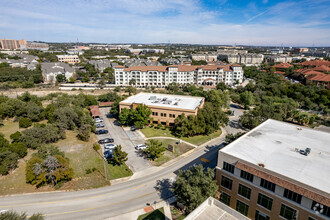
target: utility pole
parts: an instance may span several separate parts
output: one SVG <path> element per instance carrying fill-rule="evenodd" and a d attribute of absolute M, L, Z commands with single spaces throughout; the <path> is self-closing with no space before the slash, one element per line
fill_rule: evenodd
<path fill-rule="evenodd" d="M 104 166 L 105 176 L 105 180 L 107 180 L 107 174 L 106 170 L 105 157 L 104 159 Z"/>

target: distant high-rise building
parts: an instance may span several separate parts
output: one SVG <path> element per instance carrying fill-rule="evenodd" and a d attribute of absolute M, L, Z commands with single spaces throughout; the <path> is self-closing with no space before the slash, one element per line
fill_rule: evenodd
<path fill-rule="evenodd" d="M 27 41 L 25 39 L 21 40 L 4 39 L 0 39 L 0 49 L 9 50 L 13 50 L 20 49 L 22 44 L 23 47 L 23 45 L 25 46 L 27 45 Z"/>

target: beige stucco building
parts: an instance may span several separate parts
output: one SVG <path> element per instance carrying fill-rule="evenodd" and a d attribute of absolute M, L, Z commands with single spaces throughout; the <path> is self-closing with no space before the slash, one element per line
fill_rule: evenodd
<path fill-rule="evenodd" d="M 58 60 L 58 61 L 64 63 L 64 62 L 72 64 L 77 63 L 81 62 L 80 61 L 79 57 L 77 56 L 79 55 L 58 55 L 56 56 Z"/>
<path fill-rule="evenodd" d="M 137 95 L 131 96 L 119 103 L 119 108 L 120 112 L 123 108 L 130 108 L 128 109 L 136 108 L 139 104 L 143 104 L 147 106 L 151 109 L 152 113 L 151 117 L 153 118 L 153 123 L 159 123 L 172 126 L 176 118 L 183 113 L 187 116 L 190 115 L 197 115 L 198 109 L 204 107 L 204 98 L 202 97 L 184 96 L 164 94 L 148 93 L 138 93 Z"/>

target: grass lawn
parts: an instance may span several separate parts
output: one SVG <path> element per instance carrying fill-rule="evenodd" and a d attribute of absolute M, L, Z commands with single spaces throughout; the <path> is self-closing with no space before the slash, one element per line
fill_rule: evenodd
<path fill-rule="evenodd" d="M 214 132 L 210 135 L 199 135 L 191 137 L 183 137 L 179 138 L 174 136 L 169 129 L 167 129 L 163 128 L 159 129 L 147 127 L 140 130 L 147 138 L 154 137 L 171 137 L 180 139 L 186 141 L 195 145 L 200 145 L 208 141 L 221 135 L 221 131 L 219 130 Z"/>
<path fill-rule="evenodd" d="M 138 220 L 142 220 L 146 219 L 151 220 L 165 220 L 164 209 L 165 208 L 162 208 L 155 210 L 152 212 L 141 215 L 136 219 Z"/>
<path fill-rule="evenodd" d="M 163 146 L 167 148 L 169 146 L 167 145 L 172 145 L 174 148 L 174 152 L 169 152 L 171 151 L 166 150 L 162 156 L 151 162 L 154 166 L 159 166 L 179 156 L 184 153 L 189 151 L 189 150 L 193 149 L 193 147 L 185 143 L 177 144 L 177 141 L 170 139 L 155 139 L 163 143 Z"/>
<path fill-rule="evenodd" d="M 3 123 L 5 125 L 1 126 L 0 127 L 0 133 L 4 134 L 4 137 L 8 140 L 10 141 L 10 135 L 16 132 L 16 131 L 20 131 L 20 132 L 26 129 L 22 128 L 19 128 L 19 124 L 18 122 L 14 122 L 14 121 L 10 119 L 11 120 L 4 120 Z"/>
<path fill-rule="evenodd" d="M 126 164 L 124 164 L 121 166 L 116 165 L 108 164 L 108 169 L 110 177 L 110 180 L 126 177 L 133 175 L 133 173 L 128 167 Z"/>

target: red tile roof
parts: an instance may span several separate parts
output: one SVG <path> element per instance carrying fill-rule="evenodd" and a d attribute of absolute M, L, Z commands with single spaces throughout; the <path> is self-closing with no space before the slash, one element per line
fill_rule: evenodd
<path fill-rule="evenodd" d="M 90 111 L 93 117 L 101 116 L 101 113 L 97 105 L 93 105 L 89 107 L 90 109 Z"/>
<path fill-rule="evenodd" d="M 320 82 L 330 82 L 330 76 L 329 74 L 325 74 L 321 73 L 323 74 L 314 75 L 310 77 L 308 77 L 308 80 Z"/>
<path fill-rule="evenodd" d="M 273 67 L 281 69 L 286 69 L 292 67 L 292 65 L 287 63 L 279 63 L 281 64 L 277 64 L 273 66 Z"/>
<path fill-rule="evenodd" d="M 315 75 L 324 74 L 324 73 L 312 70 L 307 70 L 309 71 L 305 71 L 301 72 L 302 74 L 306 76 L 309 75 Z"/>
<path fill-rule="evenodd" d="M 330 61 L 322 60 L 314 60 L 312 61 L 306 61 L 299 64 L 297 65 L 308 66 L 320 66 L 324 65 L 328 67 L 330 66 Z"/>
<path fill-rule="evenodd" d="M 326 65 L 320 65 L 322 66 L 314 67 L 312 70 L 323 72 L 330 72 L 330 67 L 324 66 Z"/>
<path fill-rule="evenodd" d="M 169 67 L 171 67 L 178 68 L 178 72 L 191 72 L 196 70 L 200 68 L 200 69 L 205 70 L 212 70 L 216 71 L 220 69 L 222 69 L 225 71 L 232 71 L 230 67 L 233 66 L 239 66 L 237 65 L 228 65 L 230 64 L 226 65 L 181 65 L 161 66 L 133 66 L 128 68 L 124 68 L 124 71 L 140 71 L 145 72 L 150 71 L 167 72 Z"/>

